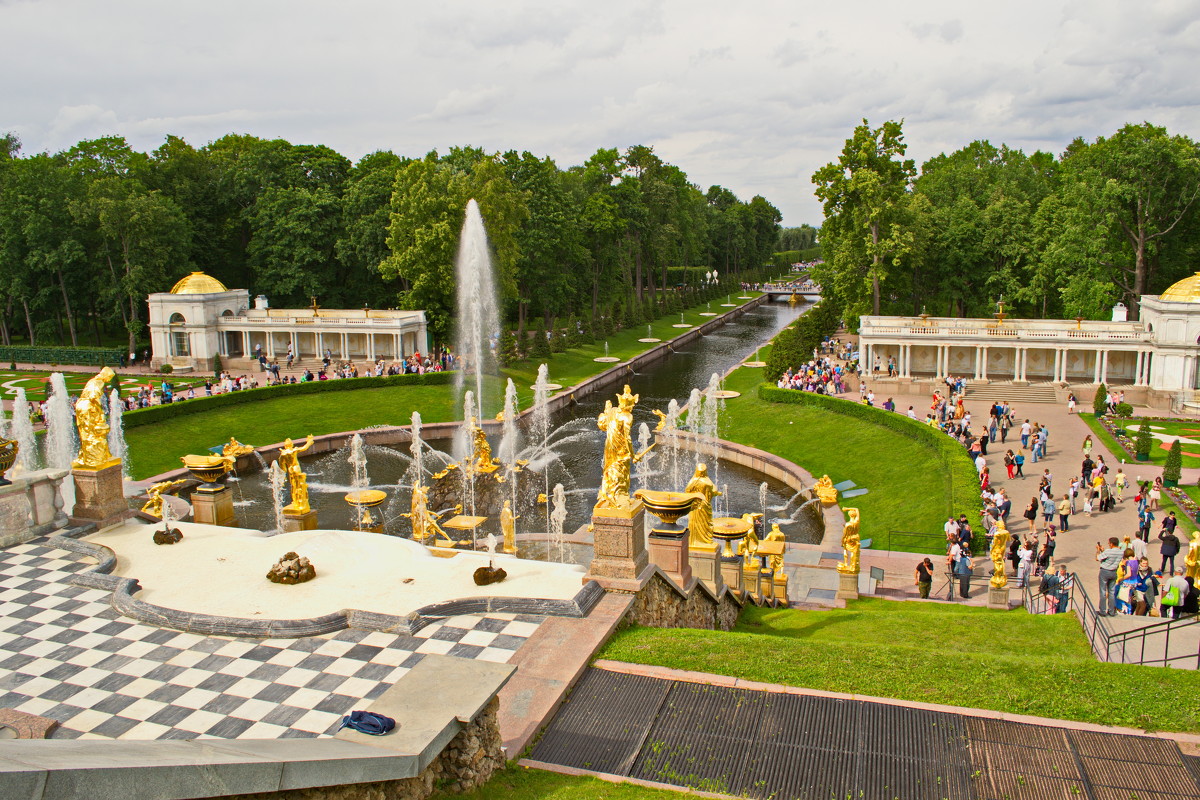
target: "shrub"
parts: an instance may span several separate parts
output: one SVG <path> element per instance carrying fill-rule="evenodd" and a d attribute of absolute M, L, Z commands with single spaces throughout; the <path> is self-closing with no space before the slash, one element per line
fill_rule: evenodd
<path fill-rule="evenodd" d="M 807 405 L 885 427 L 928 446 L 937 456 L 950 479 L 951 495 L 950 511 L 957 515 L 964 512 L 973 521 L 980 511 L 979 477 L 973 461 L 965 449 L 956 440 L 937 430 L 901 414 L 886 411 L 850 401 L 818 394 L 778 388 L 769 384 L 759 386 L 759 396 L 763 401 Z"/>
<path fill-rule="evenodd" d="M 1093 410 L 1097 416 L 1101 416 L 1106 412 L 1107 388 L 1105 384 L 1102 383 L 1098 385 L 1093 401 Z"/>
<path fill-rule="evenodd" d="M 1135 444 L 1135 453 L 1138 460 L 1148 460 L 1152 443 L 1152 439 L 1148 424 L 1144 421 L 1138 429 Z"/>
<path fill-rule="evenodd" d="M 1179 439 L 1175 439 L 1169 449 L 1162 473 L 1163 480 L 1171 485 L 1176 485 L 1180 479 L 1181 475 L 1182 461 L 1182 447 Z"/>
<path fill-rule="evenodd" d="M 1126 418 L 1133 416 L 1133 408 L 1131 404 L 1122 402 L 1116 405 L 1116 416 Z"/>
<path fill-rule="evenodd" d="M 165 363 L 159 366 L 159 372 L 162 374 L 169 374 L 173 372 L 173 367 L 170 363 Z"/>
<path fill-rule="evenodd" d="M 505 328 L 501 334 L 498 346 L 498 359 L 500 364 L 505 367 L 511 366 L 520 360 L 520 355 L 517 349 L 517 341 L 512 329 Z"/>
<path fill-rule="evenodd" d="M 400 385 L 447 385 L 453 381 L 454 372 L 434 372 L 430 373 L 342 379 L 277 385 L 233 392 L 130 411 L 122 415 L 123 428 L 128 428 L 151 424 L 175 417 L 188 415 L 214 409 L 279 397 L 327 392 L 379 388 Z"/>
<path fill-rule="evenodd" d="M 539 326 L 531 331 L 532 340 L 529 349 L 529 357 L 541 361 L 549 360 L 551 356 L 551 349 L 546 330 Z"/>

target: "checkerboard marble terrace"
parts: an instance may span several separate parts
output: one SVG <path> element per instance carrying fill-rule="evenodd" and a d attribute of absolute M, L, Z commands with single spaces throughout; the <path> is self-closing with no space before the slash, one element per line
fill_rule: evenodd
<path fill-rule="evenodd" d="M 0 551 L 0 706 L 56 719 L 60 724 L 52 738 L 188 739 L 192 738 L 263 739 L 310 737 L 333 734 L 342 716 L 378 697 L 428 652 L 505 663 L 539 625 L 543 617 L 502 613 L 453 617 L 425 628 L 414 636 L 350 629 L 327 635 L 297 639 L 238 639 L 197 635 L 152 627 L 120 616 L 108 603 L 108 592 L 69 585 L 65 581 L 73 573 L 90 568 L 92 560 L 55 548 L 42 539 Z"/>

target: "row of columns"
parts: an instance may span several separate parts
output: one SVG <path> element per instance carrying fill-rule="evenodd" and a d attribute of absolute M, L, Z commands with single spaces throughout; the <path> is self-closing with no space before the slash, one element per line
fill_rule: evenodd
<path fill-rule="evenodd" d="M 1047 350 L 1052 348 L 1013 346 L 1014 356 L 1011 381 L 1019 382 L 1028 381 L 1028 356 L 1030 350 Z M 1148 350 L 1137 350 L 1133 385 L 1146 386 L 1150 384 L 1152 352 Z M 1068 382 L 1068 355 L 1077 348 L 1055 347 L 1051 381 L 1063 383 Z M 936 346 L 934 374 L 938 380 L 949 376 L 950 349 L 958 345 L 941 344 Z M 896 361 L 898 377 L 912 377 L 912 344 L 899 343 Z M 988 380 L 989 345 L 975 347 L 973 374 L 974 380 Z M 1096 349 L 1093 369 L 1093 383 L 1108 383 L 1109 350 Z M 1200 357 L 1187 355 L 1185 365 L 1187 385 L 1194 385 L 1200 365 Z M 863 363 L 873 368 L 879 345 L 865 342 L 862 347 Z M 881 370 L 887 368 L 881 357 Z"/>
<path fill-rule="evenodd" d="M 311 331 L 290 331 L 285 333 L 297 356 L 299 355 L 298 335 L 309 334 L 314 335 L 315 354 L 319 357 L 323 356 L 325 349 L 330 349 L 329 337 L 338 336 L 338 347 L 334 358 L 349 359 L 348 333 L 331 333 Z M 404 333 L 381 334 L 377 333 L 366 333 L 366 358 L 373 362 L 377 356 L 375 336 L 390 336 L 392 340 L 392 358 L 406 358 L 403 341 Z M 263 331 L 265 338 L 264 354 L 270 359 L 274 360 L 278 356 L 275 339 L 275 332 Z M 250 330 L 230 333 L 240 333 L 243 344 L 243 357 L 252 357 L 254 353 Z M 222 336 L 220 340 L 222 355 L 228 355 L 227 340 Z M 286 345 L 284 345 L 284 354 L 286 354 Z"/>

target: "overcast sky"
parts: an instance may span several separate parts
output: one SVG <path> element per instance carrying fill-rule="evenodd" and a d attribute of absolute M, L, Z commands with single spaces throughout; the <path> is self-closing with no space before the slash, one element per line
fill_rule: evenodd
<path fill-rule="evenodd" d="M 815 169 L 834 158 L 857 122 L 903 118 L 909 153 L 919 161 L 977 139 L 1058 153 L 1074 137 L 1108 135 L 1127 122 L 1148 120 L 1200 140 L 1200 0 L 943 2 L 830 2 L 574 1 L 289 2 L 169 2 L 0 0 L 0 63 L 6 76 L 0 95 L 0 131 L 16 131 L 28 152 L 61 150 L 85 138 L 121 133 L 138 149 L 149 150 L 173 133 L 198 146 L 231 131 L 330 146 L 353 159 L 380 148 L 411 156 L 457 144 L 549 154 L 562 168 L 581 162 L 598 148 L 647 144 L 703 188 L 721 183 L 745 199 L 760 193 L 782 210 L 785 224 L 820 223 L 821 212 L 809 179 Z"/>

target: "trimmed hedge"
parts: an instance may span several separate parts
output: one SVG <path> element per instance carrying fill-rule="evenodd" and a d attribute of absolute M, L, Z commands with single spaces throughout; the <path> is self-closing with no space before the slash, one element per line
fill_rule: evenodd
<path fill-rule="evenodd" d="M 951 437 L 905 415 L 834 397 L 789 389 L 783 389 L 764 383 L 759 386 L 759 399 L 770 402 L 807 405 L 861 420 L 874 425 L 880 425 L 925 445 L 934 451 L 950 481 L 950 506 L 946 513 L 965 514 L 974 523 L 981 506 L 978 474 L 973 461 L 964 447 Z"/>
<path fill-rule="evenodd" d="M 116 366 L 120 364 L 122 357 L 129 355 L 120 348 L 47 347 L 0 346 L 0 361 L 13 363 L 20 362 L 39 364 L 64 364 L 75 365 Z"/>
<path fill-rule="evenodd" d="M 199 413 L 212 409 L 296 395 L 378 388 L 401 385 L 447 385 L 453 381 L 454 372 L 432 372 L 423 374 L 411 374 L 316 381 L 263 387 L 204 397 L 131 411 L 122 415 L 122 424 L 125 429 L 151 424 L 175 417 Z"/>

